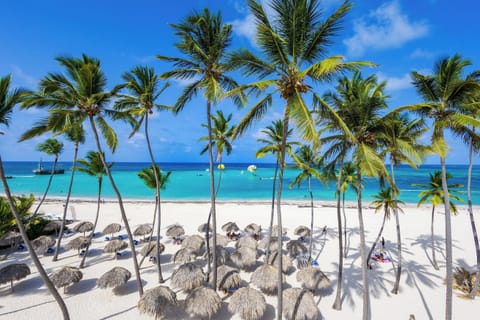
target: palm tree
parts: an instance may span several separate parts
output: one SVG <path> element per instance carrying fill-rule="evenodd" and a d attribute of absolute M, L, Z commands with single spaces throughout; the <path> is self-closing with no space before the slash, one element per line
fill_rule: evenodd
<path fill-rule="evenodd" d="M 279 175 L 277 193 L 277 223 L 279 227 L 279 237 L 281 240 L 281 198 L 286 148 L 286 134 L 291 119 L 305 139 L 318 145 L 318 134 L 304 98 L 307 93 L 313 93 L 313 88 L 308 82 L 316 83 L 331 78 L 342 71 L 369 64 L 365 63 L 351 62 L 344 63 L 342 57 L 336 56 L 324 58 L 328 47 L 341 28 L 341 20 L 351 8 L 351 3 L 347 0 L 329 17 L 322 22 L 318 0 L 295 1 L 287 0 L 270 0 L 271 14 L 267 14 L 262 4 L 254 0 L 248 0 L 248 5 L 254 17 L 257 30 L 257 43 L 265 58 L 264 60 L 245 49 L 240 50 L 232 55 L 232 63 L 236 66 L 242 68 L 246 76 L 258 76 L 261 80 L 251 84 L 240 87 L 239 90 L 248 90 L 261 93 L 271 88 L 273 89 L 255 103 L 238 125 L 236 135 L 242 135 L 250 125 L 264 115 L 272 104 L 273 97 L 277 92 L 284 101 L 283 117 L 284 127 L 284 132 L 279 160 Z M 282 259 L 278 259 L 278 287 L 277 318 L 282 319 Z"/>
<path fill-rule="evenodd" d="M 445 198 L 443 193 L 442 178 L 442 171 L 436 171 L 432 174 L 431 172 L 429 175 L 430 176 L 428 184 L 413 184 L 411 185 L 425 189 L 419 193 L 420 199 L 418 203 L 418 206 L 428 201 L 432 204 L 431 223 L 432 261 L 432 265 L 438 271 L 439 269 L 436 259 L 435 252 L 434 225 L 435 209 L 438 205 L 445 204 Z M 452 211 L 452 213 L 457 214 L 457 209 L 455 205 L 451 200 L 461 201 L 461 198 L 458 196 L 462 193 L 454 189 L 459 188 L 464 186 L 460 184 L 448 184 L 449 196 L 448 198 L 450 202 L 449 205 Z M 446 176 L 447 180 L 453 177 L 447 172 Z"/>
<path fill-rule="evenodd" d="M 272 186 L 272 196 L 270 220 L 269 226 L 268 241 L 265 254 L 266 256 L 265 261 L 269 261 L 270 253 L 270 243 L 273 229 L 274 211 L 276 182 L 278 174 L 279 162 L 284 131 L 283 125 L 283 121 L 279 120 L 274 121 L 263 130 L 261 132 L 267 137 L 258 139 L 257 141 L 264 144 L 255 154 L 256 158 L 261 158 L 269 154 L 274 154 L 276 159 L 275 168 Z M 288 154 L 291 154 L 292 145 L 297 145 L 300 143 L 290 141 L 289 137 L 293 134 L 293 129 L 289 129 L 287 133 L 287 137 L 285 143 Z"/>
<path fill-rule="evenodd" d="M 46 189 L 43 195 L 34 212 L 33 216 L 36 216 L 48 193 L 56 168 L 59 156 L 63 151 L 64 144 L 56 139 L 47 139 L 46 141 L 37 145 L 36 149 L 49 155 L 55 155 L 54 162 L 49 179 L 47 185 Z"/>
<path fill-rule="evenodd" d="M 27 233 L 15 204 L 15 201 L 10 192 L 3 167 L 3 163 L 0 155 L 0 178 L 7 199 L 10 206 L 11 211 L 15 218 L 19 232 L 22 236 L 23 240 L 27 247 L 30 257 L 46 286 L 58 304 L 61 310 L 63 318 L 66 320 L 70 319 L 68 311 L 62 298 L 49 278 L 29 240 Z M 16 104 L 20 102 L 23 96 L 23 90 L 17 89 L 10 90 L 10 76 L 0 78 L 0 124 L 8 126 L 13 108 Z"/>
<path fill-rule="evenodd" d="M 190 100 L 202 91 L 206 101 L 206 112 L 208 132 L 208 148 L 209 160 L 211 209 L 212 219 L 213 247 L 216 247 L 216 218 L 214 165 L 212 144 L 213 140 L 211 120 L 211 108 L 219 103 L 225 96 L 225 92 L 237 87 L 237 83 L 225 73 L 232 70 L 232 65 L 226 64 L 226 50 L 231 43 L 232 25 L 222 23 L 221 13 L 213 14 L 207 8 L 201 13 L 195 13 L 187 17 L 179 24 L 171 24 L 180 40 L 175 46 L 186 58 L 176 57 L 157 56 L 158 59 L 173 63 L 174 69 L 163 74 L 161 78 L 192 79 L 192 83 L 186 86 L 182 94 L 175 103 L 175 111 L 180 112 Z M 212 283 L 216 289 L 217 270 L 216 250 L 213 250 L 213 276 Z M 239 106 L 244 102 L 243 94 L 232 94 L 233 102 Z"/>
<path fill-rule="evenodd" d="M 356 177 L 356 170 L 355 165 L 351 162 L 344 162 L 341 168 L 340 186 L 340 190 L 342 198 L 342 210 L 344 225 L 343 223 L 344 239 L 345 243 L 344 248 L 344 258 L 347 258 L 348 253 L 347 234 L 347 220 L 345 208 L 345 199 L 346 193 L 349 187 L 356 191 L 355 183 Z M 342 250 L 339 251 L 342 252 Z"/>
<path fill-rule="evenodd" d="M 431 139 L 432 150 L 439 155 L 442 173 L 442 183 L 445 202 L 446 276 L 446 300 L 445 319 L 450 320 L 452 316 L 453 268 L 451 222 L 450 204 L 447 185 L 446 168 L 445 158 L 448 151 L 448 146 L 444 136 L 448 129 L 459 135 L 468 130 L 468 126 L 480 127 L 480 121 L 465 112 L 470 97 L 478 91 L 480 75 L 480 71 L 476 71 L 463 77 L 464 69 L 471 64 L 470 60 L 463 58 L 457 54 L 451 57 L 442 59 L 436 64 L 432 75 L 426 75 L 416 72 L 412 72 L 413 85 L 425 102 L 419 104 L 403 107 L 413 111 L 422 117 L 433 119 L 433 129 Z"/>
<path fill-rule="evenodd" d="M 132 255 L 135 273 L 140 297 L 143 293 L 143 286 L 140 275 L 133 238 L 126 214 L 121 195 L 104 158 L 98 130 L 99 128 L 109 148 L 114 152 L 118 143 L 117 135 L 107 122 L 105 117 L 124 120 L 132 120 L 130 116 L 126 113 L 113 110 L 106 108 L 109 102 L 119 91 L 122 86 L 117 86 L 110 91 L 106 91 L 106 78 L 101 68 L 99 60 L 83 54 L 81 58 L 67 57 L 57 57 L 56 59 L 65 70 L 66 74 L 58 73 L 50 73 L 40 81 L 40 90 L 29 95 L 23 103 L 23 107 L 48 107 L 50 111 L 49 116 L 50 120 L 44 120 L 50 122 L 55 130 L 62 131 L 68 129 L 72 123 L 83 124 L 86 120 L 90 125 L 97 148 L 108 178 L 117 197 L 123 222 L 126 230 Z"/>
<path fill-rule="evenodd" d="M 144 122 L 144 132 L 153 172 L 154 173 L 155 191 L 157 222 L 157 250 L 160 250 L 161 211 L 161 198 L 159 180 L 159 174 L 151 146 L 149 132 L 149 115 L 153 114 L 154 109 L 160 109 L 165 108 L 155 103 L 156 101 L 163 92 L 170 84 L 166 83 L 160 88 L 161 81 L 160 77 L 156 75 L 153 68 L 137 66 L 129 72 L 123 74 L 123 78 L 127 89 L 131 95 L 123 95 L 120 99 L 116 101 L 115 106 L 118 110 L 127 110 L 131 115 L 137 119 L 137 124 L 132 132 L 130 136 L 133 136 L 140 128 Z M 164 282 L 161 268 L 160 258 L 157 262 L 158 278 L 159 284 Z"/>
<path fill-rule="evenodd" d="M 96 228 L 99 216 L 101 199 L 101 194 L 103 181 L 103 177 L 106 173 L 101 157 L 99 153 L 94 151 L 89 151 L 86 156 L 86 159 L 79 159 L 78 162 L 79 166 L 74 167 L 74 170 L 82 172 L 88 174 L 88 175 L 97 177 L 98 183 L 97 202 L 97 206 L 95 219 L 93 228 L 89 236 L 90 244 L 95 233 Z M 83 268 L 85 263 L 86 256 L 87 256 L 90 245 L 88 245 L 82 258 L 79 268 Z M 108 168 L 112 167 L 114 163 L 108 163 Z M 58 252 L 60 240 L 60 237 L 59 240 L 56 252 Z"/>
<path fill-rule="evenodd" d="M 375 213 L 383 209 L 384 213 L 382 223 L 377 236 L 367 256 L 367 264 L 370 268 L 369 262 L 378 242 L 383 233 L 383 231 L 386 220 L 390 219 L 391 212 L 395 210 L 402 212 L 404 211 L 398 207 L 398 204 L 404 204 L 404 202 L 396 199 L 394 190 L 393 192 L 391 187 L 386 187 L 385 189 L 381 189 L 378 194 L 372 196 L 374 200 L 371 204 L 375 206 Z"/>
<path fill-rule="evenodd" d="M 313 193 L 311 185 L 311 180 L 312 176 L 320 181 L 325 182 L 324 179 L 318 170 L 320 166 L 320 160 L 316 154 L 309 145 L 303 145 L 293 154 L 293 158 L 296 164 L 295 167 L 302 171 L 297 175 L 289 186 L 291 189 L 295 184 L 300 187 L 301 182 L 307 179 L 308 186 L 308 190 L 310 197 L 311 212 L 310 231 L 309 256 L 309 261 L 312 260 L 313 238 L 314 210 L 313 197 Z"/>

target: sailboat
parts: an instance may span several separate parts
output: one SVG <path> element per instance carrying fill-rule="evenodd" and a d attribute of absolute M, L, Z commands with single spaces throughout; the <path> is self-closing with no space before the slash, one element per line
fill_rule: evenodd
<path fill-rule="evenodd" d="M 52 174 L 52 169 L 48 168 L 45 168 L 42 163 L 42 160 L 40 159 L 39 163 L 37 168 L 33 170 L 33 173 L 37 175 L 47 175 Z M 64 169 L 62 168 L 58 168 L 53 171 L 53 174 L 64 174 Z"/>

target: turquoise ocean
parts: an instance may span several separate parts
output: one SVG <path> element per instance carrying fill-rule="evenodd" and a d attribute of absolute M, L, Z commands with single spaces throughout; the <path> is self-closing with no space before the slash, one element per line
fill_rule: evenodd
<path fill-rule="evenodd" d="M 235 200 L 244 201 L 266 201 L 271 199 L 273 177 L 275 164 L 255 164 L 257 169 L 254 173 L 248 172 L 247 167 L 253 163 L 226 163 L 222 175 L 221 187 L 218 196 L 218 200 L 223 201 Z M 209 175 L 207 163 L 159 163 L 163 172 L 172 171 L 167 187 L 162 193 L 162 200 L 177 200 L 181 201 L 204 200 L 209 200 Z M 35 162 L 4 162 L 5 174 L 11 178 L 7 180 L 13 194 L 32 194 L 38 197 L 43 194 L 50 175 L 35 175 L 32 170 L 39 165 Z M 149 166 L 149 163 L 116 162 L 112 169 L 113 175 L 119 189 L 124 198 L 140 200 L 153 200 L 154 194 L 153 190 L 147 188 L 137 175 L 140 170 Z M 417 203 L 420 189 L 411 185 L 415 183 L 427 184 L 429 180 L 429 173 L 441 168 L 437 165 L 423 165 L 416 170 L 406 166 L 400 166 L 396 171 L 396 181 L 401 191 L 400 199 L 408 203 Z M 97 198 L 97 179 L 81 172 L 76 172 L 73 188 L 72 197 L 77 198 Z M 294 186 L 291 190 L 288 186 L 300 171 L 293 169 L 287 169 L 285 173 L 285 183 L 283 191 L 283 199 L 299 201 L 308 199 L 308 191 L 306 182 L 298 188 Z M 49 193 L 49 197 L 65 197 L 69 182 L 72 164 L 68 162 L 61 162 L 59 166 L 65 169 L 65 174 L 55 174 Z M 467 165 L 452 165 L 447 167 L 447 171 L 454 176 L 448 183 L 459 183 L 464 185 L 462 197 L 466 200 Z M 315 200 L 334 201 L 334 183 L 327 187 L 314 179 L 312 185 Z M 472 195 L 474 204 L 480 205 L 480 166 L 474 166 L 472 185 Z M 366 203 L 372 200 L 372 195 L 379 192 L 379 184 L 377 180 L 368 178 L 364 184 L 363 195 Z M 113 199 L 114 195 L 109 182 L 105 176 L 102 192 L 102 199 Z M 346 193 L 346 201 L 355 201 L 355 193 L 351 190 Z M 44 167 L 50 167 L 52 163 L 44 162 Z M 220 175 L 216 169 L 216 179 Z M 3 189 L 0 185 L 0 193 L 4 193 Z"/>

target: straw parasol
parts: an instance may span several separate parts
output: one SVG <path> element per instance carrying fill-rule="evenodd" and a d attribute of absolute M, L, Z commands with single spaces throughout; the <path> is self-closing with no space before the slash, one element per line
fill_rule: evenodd
<path fill-rule="evenodd" d="M 0 284 L 6 283 L 10 281 L 11 287 L 11 291 L 13 292 L 14 291 L 13 286 L 13 281 L 19 280 L 23 278 L 24 278 L 31 273 L 29 268 L 26 264 L 22 263 L 15 263 L 13 264 L 7 265 L 0 269 Z"/>
<path fill-rule="evenodd" d="M 235 246 L 237 249 L 242 247 L 246 247 L 251 248 L 256 250 L 257 248 L 257 241 L 251 236 L 244 236 L 246 237 L 242 237 L 236 242 Z"/>
<path fill-rule="evenodd" d="M 58 234 L 58 232 L 61 228 L 62 224 L 62 221 L 58 220 L 53 220 L 44 226 L 43 231 L 47 232 L 51 232 L 55 231 L 56 234 Z"/>
<path fill-rule="evenodd" d="M 226 293 L 231 289 L 239 287 L 242 281 L 239 274 L 239 270 L 225 265 L 222 265 L 217 268 L 217 287 Z M 212 274 L 210 277 L 210 282 L 214 280 Z"/>
<path fill-rule="evenodd" d="M 110 288 L 114 289 L 125 284 L 131 277 L 131 272 L 126 269 L 122 267 L 114 267 L 101 276 L 97 281 L 97 286 L 102 289 Z"/>
<path fill-rule="evenodd" d="M 207 223 L 204 223 L 200 225 L 197 230 L 199 231 L 197 232 L 206 233 L 207 231 Z M 208 224 L 208 228 L 209 232 L 211 232 L 213 228 L 211 224 Z"/>
<path fill-rule="evenodd" d="M 297 272 L 296 277 L 297 281 L 301 283 L 302 287 L 309 290 L 313 293 L 318 289 L 323 289 L 327 288 L 330 284 L 330 280 L 328 278 L 318 267 L 309 266 Z"/>
<path fill-rule="evenodd" d="M 167 228 L 166 235 L 174 239 L 175 240 L 185 234 L 184 228 L 180 225 L 176 224 Z"/>
<path fill-rule="evenodd" d="M 220 245 L 224 247 L 228 246 L 228 245 L 231 241 L 231 239 L 224 235 L 220 234 L 217 233 L 216 238 L 217 241 L 216 242 L 217 245 Z M 209 240 L 209 244 L 211 248 L 213 245 L 213 241 L 212 236 Z"/>
<path fill-rule="evenodd" d="M 278 272 L 276 267 L 271 265 L 262 265 L 253 272 L 251 278 L 251 282 L 258 288 L 263 292 L 267 294 L 276 294 L 277 292 Z M 282 283 L 285 283 L 285 277 L 282 273 Z"/>
<path fill-rule="evenodd" d="M 272 228 L 272 234 L 276 236 L 278 235 L 278 225 L 274 225 Z M 284 227 L 283 229 L 282 227 L 282 235 L 285 236 L 287 234 L 288 230 L 288 229 Z"/>
<path fill-rule="evenodd" d="M 161 319 L 166 316 L 168 311 L 174 309 L 172 308 L 178 304 L 176 297 L 176 293 L 169 288 L 165 286 L 159 286 L 152 289 L 146 290 L 138 302 L 137 306 L 141 314 L 142 313 L 146 313 L 149 315 L 155 316 L 156 319 Z"/>
<path fill-rule="evenodd" d="M 228 222 L 222 226 L 221 229 L 227 233 L 236 232 L 240 230 L 236 223 L 234 222 Z"/>
<path fill-rule="evenodd" d="M 245 320 L 257 320 L 262 318 L 266 309 L 266 303 L 265 298 L 262 293 L 255 289 L 246 287 L 238 290 L 231 296 L 230 301 L 228 308 L 229 312 L 235 314 L 239 314 L 240 317 Z"/>
<path fill-rule="evenodd" d="M 223 246 L 217 245 L 216 247 L 216 251 L 217 265 L 223 265 L 228 261 L 229 257 L 229 255 L 227 251 Z M 212 249 L 209 250 L 211 250 L 210 254 L 210 258 L 213 259 L 213 254 Z M 204 256 L 206 257 L 207 253 L 207 251 Z"/>
<path fill-rule="evenodd" d="M 134 236 L 143 236 L 143 240 L 145 240 L 145 236 L 151 232 L 152 231 L 152 227 L 148 224 L 143 224 L 139 226 L 134 230 Z"/>
<path fill-rule="evenodd" d="M 80 232 L 84 234 L 84 237 L 86 232 L 93 230 L 94 224 L 88 221 L 83 221 L 79 223 L 72 229 L 76 232 Z"/>
<path fill-rule="evenodd" d="M 245 247 L 241 247 L 233 252 L 230 256 L 230 260 L 239 268 L 245 270 L 252 269 L 255 265 L 256 267 L 257 252 L 256 250 L 251 248 Z"/>
<path fill-rule="evenodd" d="M 157 252 L 156 245 L 157 245 L 156 241 L 151 241 L 145 245 L 141 250 L 140 252 L 142 256 L 147 257 L 155 257 L 157 256 Z M 160 253 L 164 252 L 165 248 L 165 247 L 161 242 L 160 244 Z"/>
<path fill-rule="evenodd" d="M 78 268 L 74 267 L 66 266 L 53 273 L 50 277 L 51 280 L 55 286 L 55 287 L 59 288 L 63 287 L 64 289 L 64 294 L 66 291 L 66 287 L 73 283 L 77 283 L 82 279 L 83 275 L 81 271 Z"/>
<path fill-rule="evenodd" d="M 297 227 L 296 227 L 294 231 L 294 234 L 300 237 L 300 240 L 304 240 L 305 238 L 310 236 L 310 230 L 307 226 L 301 225 Z"/>
<path fill-rule="evenodd" d="M 292 240 L 287 243 L 286 248 L 290 256 L 290 257 L 294 258 L 298 256 L 299 255 L 305 254 L 309 251 L 308 250 L 304 243 L 298 240 Z"/>
<path fill-rule="evenodd" d="M 69 250 L 72 249 L 76 249 L 80 254 L 80 250 L 86 248 L 90 243 L 90 238 L 88 237 L 83 236 L 79 236 L 71 240 L 65 245 L 65 249 Z"/>
<path fill-rule="evenodd" d="M 270 245 L 269 250 L 270 252 L 277 251 L 278 251 L 279 246 L 279 242 L 278 237 L 274 236 L 272 236 L 270 241 Z M 266 250 L 268 245 L 268 236 L 259 241 L 258 246 L 260 248 L 264 250 Z"/>
<path fill-rule="evenodd" d="M 179 250 L 173 255 L 172 260 L 175 263 L 186 263 L 195 260 L 196 256 L 193 252 L 191 252 L 189 248 L 183 248 Z"/>
<path fill-rule="evenodd" d="M 12 231 L 8 231 L 7 233 L 3 235 L 0 239 L 0 247 L 12 246 L 16 244 L 18 244 L 22 241 L 22 237 L 20 233 L 18 232 Z"/>
<path fill-rule="evenodd" d="M 218 294 L 213 289 L 206 287 L 198 287 L 191 292 L 186 298 L 185 303 L 185 308 L 187 312 L 193 317 L 198 317 L 202 319 L 208 318 L 209 319 L 219 311 L 221 307 L 222 301 Z"/>
<path fill-rule="evenodd" d="M 257 239 L 258 239 L 259 235 L 260 234 L 262 230 L 261 226 L 255 223 L 251 223 L 244 228 L 244 231 L 251 236 Z"/>
<path fill-rule="evenodd" d="M 109 253 L 114 253 L 114 258 L 117 259 L 117 252 L 125 249 L 128 247 L 128 243 L 122 240 L 116 239 L 110 241 L 105 245 L 104 250 L 104 252 Z"/>
<path fill-rule="evenodd" d="M 185 291 L 185 292 L 189 292 L 203 284 L 205 280 L 205 275 L 202 268 L 191 262 L 188 262 L 178 267 L 179 268 L 172 273 L 171 280 L 171 285 L 174 287 L 179 288 Z"/>
<path fill-rule="evenodd" d="M 44 236 L 40 236 L 35 239 L 31 241 L 32 247 L 33 247 L 35 251 L 44 253 L 45 252 L 51 247 L 55 245 L 55 239 L 54 241 L 51 237 L 43 235 Z"/>
<path fill-rule="evenodd" d="M 282 258 L 282 272 L 284 273 L 288 273 L 291 268 L 293 268 L 293 263 L 290 257 L 284 254 L 281 254 Z M 268 260 L 267 263 L 271 265 L 275 265 L 275 267 L 278 263 L 278 261 L 277 259 L 279 255 L 277 250 L 270 255 Z"/>
<path fill-rule="evenodd" d="M 311 292 L 298 288 L 290 288 L 283 291 L 283 313 L 285 318 L 289 320 L 314 320 L 318 319 L 319 314 L 319 310 L 314 300 L 314 298 Z"/>
<path fill-rule="evenodd" d="M 117 223 L 111 223 L 105 227 L 102 232 L 104 234 L 110 234 L 111 236 L 111 238 L 113 238 L 113 234 L 119 232 L 121 229 L 121 225 Z"/>
<path fill-rule="evenodd" d="M 185 238 L 182 242 L 182 248 L 189 248 L 190 250 L 191 251 L 197 255 L 203 254 L 202 253 L 202 251 L 205 245 L 205 243 L 204 238 L 199 235 L 190 235 Z"/>

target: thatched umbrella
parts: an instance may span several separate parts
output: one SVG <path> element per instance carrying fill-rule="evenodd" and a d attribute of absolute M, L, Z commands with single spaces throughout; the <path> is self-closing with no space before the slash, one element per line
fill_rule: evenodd
<path fill-rule="evenodd" d="M 83 275 L 79 268 L 67 266 L 66 266 L 53 273 L 50 277 L 51 280 L 55 286 L 55 287 L 59 288 L 63 287 L 64 289 L 64 294 L 66 290 L 66 287 L 73 283 L 77 283 L 82 279 Z"/>
<path fill-rule="evenodd" d="M 246 247 L 241 247 L 233 252 L 230 256 L 230 260 L 239 268 L 245 270 L 251 269 L 252 268 L 257 265 L 256 264 L 257 256 L 257 251 L 254 249 Z"/>
<path fill-rule="evenodd" d="M 14 281 L 24 278 L 31 273 L 29 268 L 26 264 L 22 263 L 15 263 L 13 264 L 7 265 L 0 269 L 0 284 L 6 283 L 9 282 L 11 283 L 11 289 L 12 293 L 14 291 L 13 286 L 13 281 L 16 280 Z"/>
<path fill-rule="evenodd" d="M 157 256 L 157 252 L 156 245 L 157 245 L 156 241 L 151 241 L 144 246 L 143 247 L 140 252 L 142 256 L 147 257 L 155 257 Z M 165 250 L 165 246 L 161 243 L 160 244 L 160 253 L 161 253 Z"/>
<path fill-rule="evenodd" d="M 161 319 L 167 315 L 168 311 L 178 304 L 176 297 L 176 293 L 169 288 L 165 286 L 159 286 L 152 289 L 146 290 L 138 302 L 137 306 L 141 314 L 142 313 L 146 313 L 153 316 L 157 319 Z"/>
<path fill-rule="evenodd" d="M 189 248 L 190 250 L 191 251 L 197 255 L 201 255 L 205 244 L 204 238 L 199 235 L 190 235 L 185 238 L 182 242 L 182 248 Z"/>
<path fill-rule="evenodd" d="M 76 232 L 81 232 L 85 235 L 86 232 L 93 230 L 94 224 L 88 221 L 83 221 L 79 223 L 72 229 Z"/>
<path fill-rule="evenodd" d="M 300 255 L 306 254 L 308 251 L 308 249 L 304 243 L 298 240 L 292 240 L 287 243 L 286 248 L 290 256 L 290 257 L 294 258 Z"/>
<path fill-rule="evenodd" d="M 228 261 L 229 257 L 229 255 L 227 251 L 223 246 L 217 245 L 216 247 L 216 251 L 217 265 L 223 265 Z M 213 259 L 213 252 L 212 248 L 210 254 L 210 259 Z M 206 252 L 204 256 L 206 257 L 207 253 Z"/>
<path fill-rule="evenodd" d="M 272 234 L 276 236 L 278 235 L 278 226 L 276 225 L 275 224 L 272 228 Z M 282 235 L 285 236 L 287 234 L 288 230 L 288 229 L 284 227 L 283 229 L 282 227 Z"/>
<path fill-rule="evenodd" d="M 22 237 L 20 233 L 18 232 L 12 231 L 8 231 L 7 233 L 3 235 L 0 239 L 0 245 L 1 247 L 12 246 L 16 244 L 18 244 L 22 241 Z"/>
<path fill-rule="evenodd" d="M 222 265 L 217 268 L 217 287 L 225 292 L 225 293 L 234 288 L 239 287 L 241 283 L 241 279 L 239 274 L 239 270 L 225 265 Z M 210 282 L 213 278 L 213 275 L 210 276 Z"/>
<path fill-rule="evenodd" d="M 256 250 L 257 248 L 257 241 L 251 236 L 244 236 L 246 237 L 242 237 L 236 242 L 235 246 L 237 249 L 241 247 L 246 247 L 251 248 Z"/>
<path fill-rule="evenodd" d="M 258 239 L 260 234 L 262 230 L 261 226 L 257 224 L 253 223 L 252 223 L 248 225 L 244 228 L 244 230 L 245 232 L 256 239 Z"/>
<path fill-rule="evenodd" d="M 299 239 L 303 241 L 305 238 L 310 236 L 310 230 L 307 226 L 301 225 L 297 227 L 296 227 L 293 233 L 301 238 Z"/>
<path fill-rule="evenodd" d="M 33 247 L 35 251 L 44 253 L 45 252 L 51 247 L 55 245 L 55 240 L 48 236 L 42 235 L 44 236 L 40 236 L 35 239 L 31 241 L 32 247 Z"/>
<path fill-rule="evenodd" d="M 293 268 L 293 263 L 290 257 L 284 254 L 282 254 L 282 272 L 284 273 L 288 273 L 291 268 Z M 276 266 L 278 265 L 278 261 L 277 259 L 279 255 L 277 250 L 276 252 L 272 252 L 267 262 L 268 264 Z"/>
<path fill-rule="evenodd" d="M 152 227 L 148 224 L 143 224 L 139 226 L 134 230 L 134 236 L 143 236 L 143 240 L 145 241 L 145 237 L 146 235 L 151 233 L 152 229 Z"/>
<path fill-rule="evenodd" d="M 111 223 L 105 227 L 102 232 L 104 234 L 110 234 L 111 236 L 111 238 L 113 238 L 113 234 L 119 232 L 121 229 L 121 225 L 118 223 Z"/>
<path fill-rule="evenodd" d="M 187 312 L 193 317 L 198 317 L 202 319 L 209 319 L 219 311 L 221 307 L 222 301 L 218 294 L 214 290 L 210 288 L 204 287 L 198 287 L 191 292 L 186 298 L 185 303 L 185 308 Z"/>
<path fill-rule="evenodd" d="M 236 232 L 238 232 L 240 230 L 236 223 L 234 222 L 228 222 L 222 226 L 221 229 L 226 232 L 227 237 L 234 239 L 236 238 Z"/>
<path fill-rule="evenodd" d="M 224 235 L 220 234 L 217 233 L 217 239 L 216 244 L 224 247 L 228 246 L 228 245 L 231 241 L 231 239 Z M 210 247 L 214 246 L 213 245 L 213 239 L 211 238 L 210 237 L 209 242 Z"/>
<path fill-rule="evenodd" d="M 271 238 L 269 250 L 270 252 L 277 251 L 278 251 L 279 245 L 279 241 L 278 237 L 274 236 L 271 237 Z M 268 237 L 266 237 L 259 241 L 258 246 L 260 248 L 264 250 L 266 250 L 268 245 Z"/>
<path fill-rule="evenodd" d="M 200 225 L 197 230 L 199 231 L 197 232 L 206 233 L 207 231 L 207 223 L 204 223 Z M 208 224 L 208 228 L 209 232 L 211 232 L 213 228 L 211 224 Z"/>
<path fill-rule="evenodd" d="M 114 267 L 101 276 L 97 281 L 97 286 L 102 289 L 110 288 L 114 289 L 125 284 L 131 277 L 130 271 L 122 267 Z"/>
<path fill-rule="evenodd" d="M 167 236 L 172 238 L 174 242 L 178 244 L 182 240 L 179 238 L 185 234 L 184 228 L 180 225 L 176 224 L 167 228 L 166 234 Z"/>
<path fill-rule="evenodd" d="M 318 267 L 309 266 L 297 272 L 296 277 L 297 281 L 301 283 L 302 287 L 309 290 L 313 293 L 318 289 L 322 289 L 326 288 L 330 285 L 330 281 L 328 278 Z"/>
<path fill-rule="evenodd" d="M 263 292 L 267 294 L 277 294 L 277 288 L 278 276 L 277 267 L 270 265 L 262 265 L 253 272 L 251 278 L 251 282 L 258 288 Z M 285 277 L 282 273 L 282 283 L 286 282 L 285 281 Z"/>
<path fill-rule="evenodd" d="M 231 296 L 230 301 L 228 308 L 229 312 L 235 314 L 239 314 L 240 317 L 245 320 L 257 320 L 262 318 L 266 309 L 266 303 L 265 298 L 262 293 L 255 289 L 246 287 L 238 290 Z"/>
<path fill-rule="evenodd" d="M 125 249 L 128 247 L 128 243 L 122 240 L 116 239 L 113 240 L 108 242 L 104 248 L 104 252 L 110 253 L 114 253 L 114 258 L 117 259 L 117 252 Z"/>
<path fill-rule="evenodd" d="M 187 292 L 188 292 L 204 284 L 205 279 L 205 275 L 201 267 L 191 262 L 188 262 L 178 267 L 179 268 L 172 273 L 171 280 L 171 285 L 174 287 L 179 288 Z"/>
<path fill-rule="evenodd" d="M 195 260 L 196 256 L 193 252 L 191 252 L 189 248 L 183 248 L 181 249 L 180 249 L 173 255 L 172 260 L 175 263 L 183 263 L 190 262 L 194 260 Z"/>
<path fill-rule="evenodd" d="M 43 231 L 47 232 L 51 232 L 55 231 L 55 234 L 58 235 L 59 229 L 60 231 L 62 225 L 62 221 L 58 220 L 53 220 L 44 226 Z"/>
<path fill-rule="evenodd" d="M 314 300 L 314 297 L 311 292 L 298 288 L 290 288 L 283 291 L 283 314 L 286 319 L 291 320 L 314 320 L 318 319 L 319 314 L 319 310 Z"/>
<path fill-rule="evenodd" d="M 71 240 L 65 245 L 65 249 L 69 250 L 72 249 L 76 249 L 80 254 L 80 250 L 86 248 L 90 243 L 90 238 L 88 237 L 83 236 L 79 236 Z"/>

